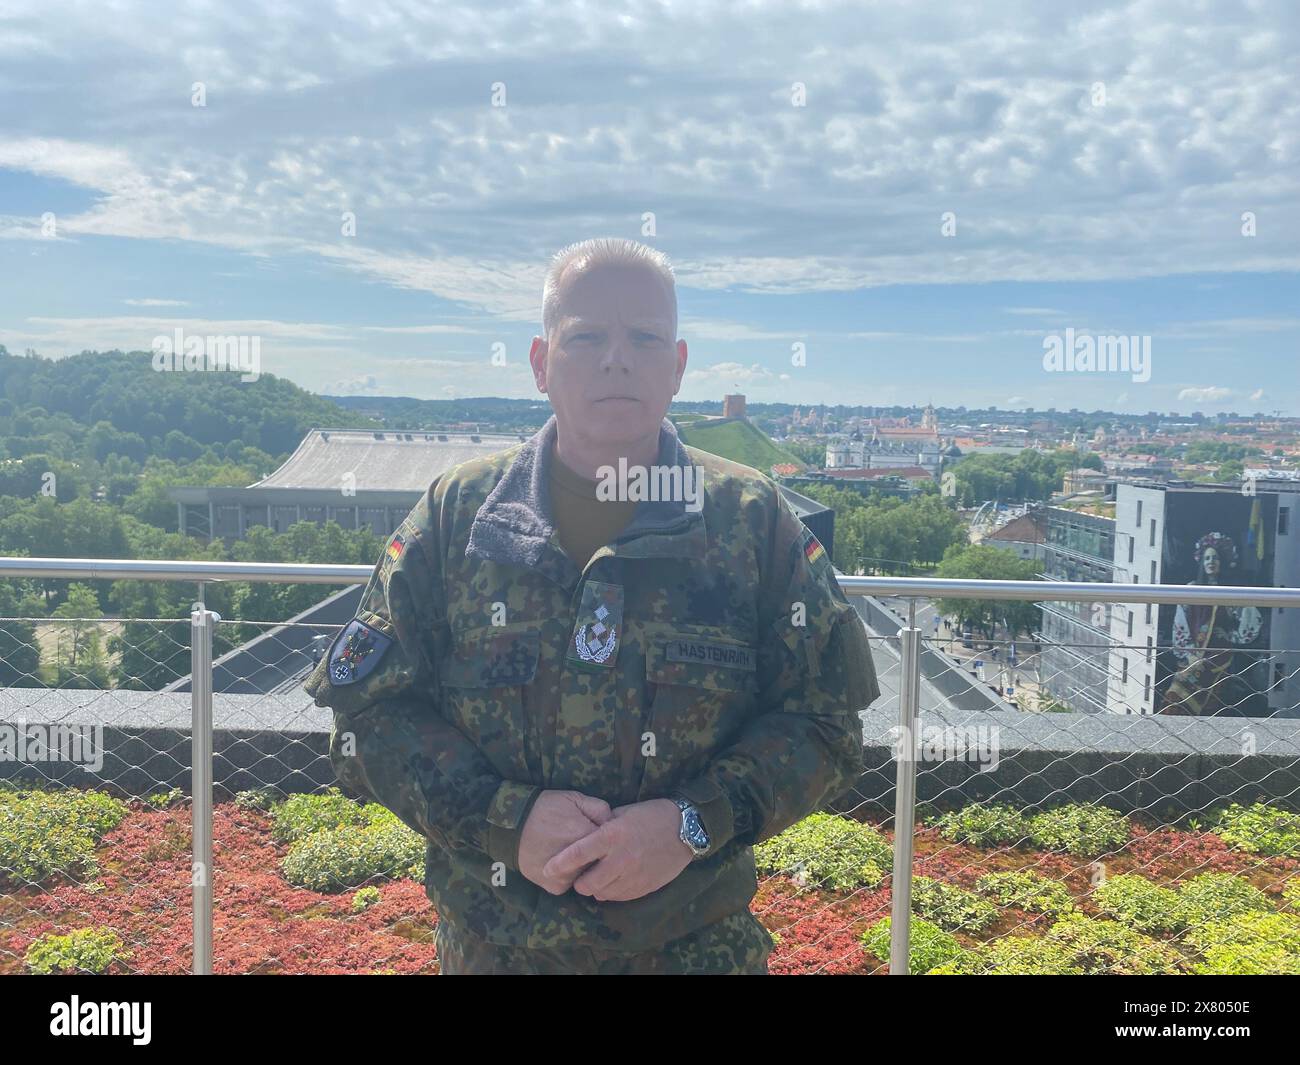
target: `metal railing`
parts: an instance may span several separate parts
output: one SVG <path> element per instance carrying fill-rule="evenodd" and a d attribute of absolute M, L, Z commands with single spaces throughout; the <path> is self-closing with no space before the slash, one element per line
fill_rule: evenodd
<path fill-rule="evenodd" d="M 1001 714 L 995 727 L 1018 733 L 1049 732 L 1055 714 L 1032 713 L 1036 709 L 1059 709 L 1059 699 L 1041 670 L 1041 650 L 1017 651 L 1029 641 L 1008 634 L 992 643 L 998 645 L 1000 681 L 1009 675 L 1013 682 L 991 685 L 972 663 L 979 648 L 959 649 L 954 639 L 926 638 L 917 623 L 918 604 L 930 599 L 1018 600 L 1272 608 L 1300 607 L 1300 589 L 1010 581 L 841 576 L 842 590 L 866 603 L 897 596 L 906 600 L 906 618 L 896 615 L 897 629 L 871 636 L 882 680 L 895 683 L 898 712 L 890 731 L 901 741 L 887 768 L 865 776 L 848 813 L 857 816 L 874 812 L 893 825 L 892 858 L 888 902 L 890 917 L 888 972 L 901 975 L 911 971 L 914 873 L 918 832 L 939 849 L 924 858 L 934 864 L 937 855 L 974 860 L 963 844 L 944 845 L 931 828 L 917 829 L 918 810 L 923 806 L 917 777 L 927 790 L 924 806 L 946 798 L 970 798 L 965 789 L 1017 798 L 1016 790 L 1045 769 L 1023 770 L 1023 780 L 1000 780 L 986 786 L 976 778 L 951 785 L 938 779 L 939 768 L 916 757 L 915 738 L 920 734 L 923 701 L 949 725 L 957 715 Z M 191 750 L 188 782 L 191 799 L 192 972 L 209 974 L 213 969 L 214 883 L 221 871 L 213 866 L 214 677 L 227 655 L 214 660 L 214 633 L 226 627 L 257 626 L 284 645 L 285 664 L 265 655 L 257 659 L 288 678 L 283 690 L 298 693 L 303 673 L 312 661 L 300 635 L 336 631 L 340 623 L 226 621 L 204 603 L 205 587 L 221 582 L 345 585 L 364 584 L 373 570 L 368 566 L 84 559 L 5 558 L 0 559 L 0 578 L 23 579 L 193 581 L 198 594 L 188 619 L 190 694 L 171 684 L 172 698 L 188 699 Z M 1213 746 L 1231 738 L 1230 728 L 1220 728 L 1221 736 L 1189 733 L 1205 719 L 1163 717 L 1161 734 L 1150 733 L 1127 754 L 1111 752 L 1112 763 L 1163 752 L 1162 744 L 1187 747 L 1189 754 L 1171 753 L 1151 773 L 1167 772 L 1172 785 L 1141 784 L 1147 794 L 1184 801 L 1188 773 L 1175 772 L 1202 745 L 1204 756 L 1226 757 L 1224 773 L 1244 766 Z M 1271 756 L 1289 772 L 1300 766 L 1300 722 L 1238 718 L 1264 737 L 1265 750 L 1255 749 L 1248 757 Z M 1152 714 L 1092 714 L 1090 734 L 1107 742 L 1136 736 L 1136 718 L 1154 725 Z M 1300 652 L 1300 648 L 1248 653 L 1245 667 L 1288 682 L 1297 674 L 1288 657 Z M 1097 665 L 1110 682 L 1119 683 L 1114 656 L 1129 650 L 1154 669 L 1152 654 L 1170 654 L 1170 647 L 1130 647 L 1117 640 L 1105 649 L 1085 648 L 1082 653 L 1107 656 Z M 1041 738 L 1036 739 L 1048 769 L 1065 764 L 1069 756 Z M 107 624 L 99 619 L 0 619 L 0 626 L 19 621 L 52 624 Z M 1294 804 L 1295 788 L 1289 775 L 1267 797 Z M 5 696 L 35 701 L 46 688 L 11 686 Z M 854 889 L 827 907 L 868 899 L 869 891 Z M 1048 789 L 1050 796 L 1070 795 L 1069 781 Z M 186 618 L 155 619 L 159 625 L 181 626 Z M 1229 781 L 1222 789 L 1225 802 L 1237 795 Z M 1076 784 L 1090 785 L 1089 772 L 1079 772 Z M 93 700 L 107 693 L 92 688 L 84 697 Z M 1038 659 L 1038 677 L 1029 679 L 1033 660 Z M 1255 873 L 1267 881 L 1262 858 Z M 250 691 L 274 698 L 254 683 Z M 870 710 L 879 725 L 883 708 Z M 1140 794 L 1133 809 L 1147 809 Z M 1286 714 L 1300 715 L 1300 707 L 1287 707 Z M 839 959 L 830 959 L 816 971 L 823 971 Z M 1117 798 L 1125 786 L 1106 793 Z M 0 932 L 4 927 L 4 909 L 0 907 Z M 1008 687 L 1019 693 L 1012 704 Z M 237 669 L 253 668 L 240 660 Z M 7 720 L 0 705 L 0 724 Z M 1276 766 L 1268 779 L 1277 781 Z M 1126 689 L 1117 685 L 1121 701 Z"/>

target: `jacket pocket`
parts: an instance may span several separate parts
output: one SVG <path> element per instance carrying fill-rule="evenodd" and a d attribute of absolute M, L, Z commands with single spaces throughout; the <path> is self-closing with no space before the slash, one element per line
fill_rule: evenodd
<path fill-rule="evenodd" d="M 540 648 L 539 632 L 492 629 L 457 636 L 439 671 L 448 719 L 482 751 L 503 778 L 525 782 L 535 778 L 529 767 L 534 762 L 530 756 L 535 739 L 529 727 L 529 700 L 526 695 L 536 677 Z"/>
<path fill-rule="evenodd" d="M 646 695 L 648 706 L 647 751 L 638 796 L 640 800 L 664 796 L 675 785 L 691 779 L 731 743 L 755 708 L 757 693 L 757 646 L 726 630 L 675 626 L 646 634 Z"/>

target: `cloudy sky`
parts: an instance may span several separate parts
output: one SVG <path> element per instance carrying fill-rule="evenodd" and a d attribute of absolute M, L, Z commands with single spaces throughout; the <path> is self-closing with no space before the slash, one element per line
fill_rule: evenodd
<path fill-rule="evenodd" d="M 1293 1 L 1081 3 L 558 3 L 89 3 L 0 3 L 0 344 L 53 357 L 90 349 L 148 350 L 155 336 L 174 332 L 259 336 L 263 369 L 319 392 L 429 396 L 534 395 L 526 361 L 547 257 L 566 242 L 597 234 L 642 238 L 667 252 L 677 268 L 682 333 L 692 352 L 683 398 L 714 398 L 737 388 L 757 400 L 1129 410 L 1300 411 L 1300 6 Z M 1149 372 L 1044 369 L 1045 335 L 1149 336 Z"/>

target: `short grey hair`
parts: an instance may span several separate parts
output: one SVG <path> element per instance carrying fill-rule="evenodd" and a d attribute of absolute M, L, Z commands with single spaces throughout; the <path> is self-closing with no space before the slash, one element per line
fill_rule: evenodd
<path fill-rule="evenodd" d="M 542 317 L 544 338 L 549 341 L 553 330 L 558 324 L 560 314 L 559 297 L 560 285 L 566 273 L 571 269 L 582 272 L 597 266 L 610 265 L 628 265 L 645 267 L 658 276 L 666 286 L 671 299 L 675 333 L 676 317 L 675 275 L 668 258 L 663 252 L 634 240 L 623 238 L 593 238 L 566 246 L 552 258 L 544 283 Z"/>

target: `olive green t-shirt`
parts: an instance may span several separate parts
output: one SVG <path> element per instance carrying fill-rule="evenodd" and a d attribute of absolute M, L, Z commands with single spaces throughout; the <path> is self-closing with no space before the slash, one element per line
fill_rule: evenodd
<path fill-rule="evenodd" d="M 630 522 L 637 505 L 636 501 L 614 501 L 597 499 L 598 482 L 586 480 L 563 464 L 553 452 L 550 466 L 549 485 L 552 510 L 560 543 L 565 552 L 580 567 L 584 567 L 597 549 L 611 542 Z"/>

